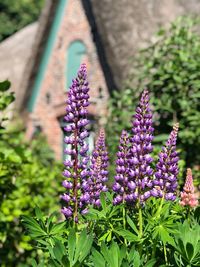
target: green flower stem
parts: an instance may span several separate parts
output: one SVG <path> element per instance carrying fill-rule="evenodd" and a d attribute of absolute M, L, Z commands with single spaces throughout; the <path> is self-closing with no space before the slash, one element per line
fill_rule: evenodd
<path fill-rule="evenodd" d="M 139 208 L 138 214 L 139 218 L 138 216 L 139 228 L 139 236 L 142 237 L 143 233 L 143 223 L 142 214 L 142 210 L 140 206 Z"/>
<path fill-rule="evenodd" d="M 166 246 L 164 242 L 163 244 L 164 256 L 166 265 L 168 265 L 167 253 L 166 248 Z"/>
<path fill-rule="evenodd" d="M 156 242 L 154 242 L 153 245 L 152 254 L 152 258 L 155 258 L 156 252 Z"/>
<path fill-rule="evenodd" d="M 124 203 L 123 202 L 123 207 L 122 211 L 123 217 L 123 227 L 126 231 L 126 212 Z M 127 247 L 127 242 L 126 238 L 124 238 L 124 242 Z"/>
<path fill-rule="evenodd" d="M 142 214 L 142 210 L 139 202 L 138 205 L 138 217 L 139 233 L 139 238 L 142 238 L 143 234 L 143 223 Z M 138 249 L 140 256 L 142 256 L 142 243 L 140 243 Z"/>
<path fill-rule="evenodd" d="M 188 206 L 186 210 L 186 218 L 188 221 L 189 224 L 191 220 L 191 210 L 189 206 Z"/>

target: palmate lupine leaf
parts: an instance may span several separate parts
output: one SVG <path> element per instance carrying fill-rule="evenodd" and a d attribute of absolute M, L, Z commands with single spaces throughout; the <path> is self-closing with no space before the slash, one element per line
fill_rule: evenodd
<path fill-rule="evenodd" d="M 74 255 L 75 251 L 76 243 L 76 234 L 74 229 L 71 229 L 70 233 L 69 231 L 68 242 L 68 251 L 69 259 L 70 263 L 73 262 Z"/>
<path fill-rule="evenodd" d="M 69 258 L 70 266 L 77 266 L 75 265 L 79 263 L 81 264 L 85 259 L 90 252 L 92 246 L 93 240 L 93 239 L 91 234 L 87 235 L 87 233 L 85 229 L 78 235 L 76 234 L 74 229 L 71 229 L 69 234 L 68 241 L 68 254 Z"/>
<path fill-rule="evenodd" d="M 185 266 L 185 264 L 189 264 L 192 266 L 199 266 L 200 258 L 200 226 L 197 224 L 193 223 L 192 228 L 186 220 L 184 223 L 179 225 L 179 233 L 174 236 L 175 240 L 175 244 L 170 244 L 175 248 L 176 252 L 174 255 L 176 261 Z"/>
<path fill-rule="evenodd" d="M 109 265 L 109 267 L 118 267 L 122 266 L 123 259 L 125 258 L 126 254 L 126 247 L 122 246 L 120 249 L 118 245 L 116 242 L 112 242 L 111 246 L 108 248 L 105 243 L 102 243 L 101 250 L 101 252 L 105 260 Z"/>
<path fill-rule="evenodd" d="M 113 243 L 109 246 L 105 246 L 107 245 L 103 242 L 100 251 L 98 251 L 95 249 L 92 250 L 92 257 L 91 257 L 93 264 L 93 266 L 98 267 L 151 267 L 155 266 L 156 260 L 157 259 L 151 259 L 145 264 L 143 259 L 140 256 L 137 250 L 135 250 L 135 246 L 133 246 L 129 251 L 125 245 L 122 245 L 120 248 L 119 245 L 115 242 L 111 242 Z"/>
<path fill-rule="evenodd" d="M 36 238 L 40 238 L 46 236 L 48 236 L 48 233 L 45 231 L 44 230 L 41 226 L 36 220 L 29 216 L 25 215 L 23 215 L 22 218 L 22 222 L 24 226 L 25 226 L 29 233 L 31 237 Z"/>
<path fill-rule="evenodd" d="M 93 247 L 92 252 L 92 256 L 91 258 L 96 267 L 105 267 L 106 265 L 106 260 L 105 262 L 104 258 L 101 253 L 100 253 L 95 249 Z"/>
<path fill-rule="evenodd" d="M 139 237 L 128 230 L 120 228 L 121 229 L 118 229 L 114 230 L 115 233 L 121 236 L 131 242 L 140 242 L 144 239 L 139 238 Z"/>
<path fill-rule="evenodd" d="M 48 219 L 45 218 L 42 213 L 38 207 L 37 206 L 35 210 L 36 218 L 36 219 L 26 215 L 24 215 L 21 217 L 23 225 L 24 225 L 30 236 L 42 245 L 46 247 L 49 251 L 49 246 L 52 247 L 52 245 L 56 243 L 61 237 L 63 233 L 66 229 L 66 222 L 61 222 L 57 223 L 53 222 L 54 218 L 56 215 L 56 213 L 51 214 Z"/>
<path fill-rule="evenodd" d="M 127 221 L 130 226 L 134 231 L 138 236 L 139 234 L 139 232 L 135 224 L 127 214 Z"/>

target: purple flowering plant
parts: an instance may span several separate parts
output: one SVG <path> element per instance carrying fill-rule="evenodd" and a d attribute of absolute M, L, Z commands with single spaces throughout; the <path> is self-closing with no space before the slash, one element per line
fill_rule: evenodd
<path fill-rule="evenodd" d="M 79 242 L 81 247 L 87 247 L 87 253 L 83 259 L 79 253 L 81 264 L 75 266 L 84 266 L 84 260 L 91 252 L 92 241 L 96 249 L 92 249 L 91 259 L 95 261 L 92 266 L 97 266 L 99 258 L 106 263 L 106 255 L 112 254 L 110 250 L 126 251 L 124 255 L 136 255 L 131 262 L 130 256 L 125 256 L 121 261 L 126 266 L 136 266 L 138 258 L 141 267 L 153 263 L 157 266 L 164 264 L 168 266 L 174 266 L 175 259 L 170 250 L 170 244 L 173 244 L 173 236 L 178 232 L 176 224 L 186 218 L 186 211 L 179 203 L 178 184 L 177 179 L 179 171 L 178 165 L 179 159 L 176 146 L 179 124 L 175 123 L 167 141 L 156 158 L 152 156 L 153 148 L 152 144 L 154 136 L 153 115 L 150 103 L 150 96 L 148 90 L 144 90 L 141 95 L 140 100 L 132 120 L 132 128 L 130 132 L 123 130 L 120 136 L 118 150 L 116 156 L 115 173 L 114 177 L 110 177 L 108 172 L 109 156 L 106 146 L 106 138 L 104 129 L 100 128 L 93 151 L 89 154 L 89 132 L 88 128 L 89 120 L 87 119 L 89 102 L 89 86 L 87 75 L 86 65 L 82 64 L 68 92 L 65 121 L 66 125 L 64 129 L 66 133 L 65 142 L 68 146 L 64 151 L 67 157 L 64 161 L 63 182 L 64 192 L 61 196 L 62 207 L 61 212 L 65 217 L 67 236 L 65 236 L 62 223 L 62 237 L 68 238 L 67 249 L 69 266 L 77 263 L 70 252 L 72 248 L 80 253 Z M 62 259 L 58 259 L 50 250 L 50 258 L 62 263 Z M 59 246 L 64 248 L 63 239 L 59 237 Z M 48 243 L 51 247 L 56 248 L 56 241 Z M 45 223 L 49 225 L 49 221 L 43 221 L 43 231 Z M 48 225 L 47 230 L 48 234 L 47 241 L 50 235 Z M 90 233 L 90 238 L 86 238 L 86 233 Z M 114 264 L 108 266 L 124 266 Z M 113 179 L 112 186 L 109 180 Z M 63 252 L 63 257 L 67 255 Z"/>
<path fill-rule="evenodd" d="M 178 166 L 178 155 L 176 149 L 176 143 L 178 128 L 178 124 L 175 125 L 165 146 L 159 154 L 159 158 L 155 169 L 152 168 L 153 157 L 151 155 L 153 148 L 152 144 L 154 128 L 153 127 L 153 116 L 150 104 L 150 99 L 148 90 L 144 90 L 141 96 L 140 101 L 133 116 L 131 134 L 123 130 L 119 143 L 119 151 L 117 152 L 116 171 L 112 188 L 113 199 L 112 203 L 116 206 L 122 204 L 123 208 L 123 222 L 125 219 L 125 205 L 129 209 L 137 209 L 139 216 L 138 220 L 140 235 L 142 235 L 142 208 L 150 197 L 157 198 L 174 201 L 176 197 Z M 65 119 L 67 124 L 65 128 L 66 133 L 65 142 L 71 146 L 64 151 L 71 158 L 64 161 L 65 169 L 63 174 L 66 179 L 62 182 L 67 191 L 60 197 L 64 202 L 62 212 L 68 220 L 71 218 L 77 223 L 79 214 L 84 215 L 88 213 L 90 207 L 98 208 L 101 206 L 100 195 L 108 190 L 106 183 L 108 179 L 108 154 L 105 143 L 105 133 L 103 129 L 100 130 L 96 143 L 95 148 L 91 156 L 88 156 L 88 146 L 87 139 L 89 135 L 87 128 L 89 122 L 87 118 L 88 113 L 87 108 L 89 104 L 89 85 L 87 79 L 87 73 L 85 64 L 82 64 L 78 72 L 76 79 L 74 79 L 68 93 L 67 105 L 66 109 L 67 113 Z"/>

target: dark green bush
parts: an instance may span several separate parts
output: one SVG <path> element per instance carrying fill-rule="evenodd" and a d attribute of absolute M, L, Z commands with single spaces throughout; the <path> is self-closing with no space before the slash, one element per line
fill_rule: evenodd
<path fill-rule="evenodd" d="M 33 22 L 37 20 L 44 2 L 44 0 L 36 0 L 38 1 L 32 0 L 1 0 L 0 3 L 0 10 L 1 14 L 0 19 L 0 41 L 1 41 L 8 37 L 28 24 Z"/>

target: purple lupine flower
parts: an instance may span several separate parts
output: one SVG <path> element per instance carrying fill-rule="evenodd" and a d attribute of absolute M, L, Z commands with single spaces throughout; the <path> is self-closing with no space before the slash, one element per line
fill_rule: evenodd
<path fill-rule="evenodd" d="M 129 163 L 129 175 L 128 179 L 130 185 L 134 183 L 136 186 L 129 186 L 129 195 L 127 195 L 126 199 L 128 202 L 132 202 L 138 199 L 138 201 L 142 202 L 147 199 L 151 194 L 147 191 L 153 186 L 152 182 L 151 177 L 153 173 L 153 170 L 150 165 L 153 159 L 150 155 L 153 149 L 151 142 L 152 142 L 153 138 L 153 133 L 154 129 L 152 126 L 152 112 L 149 106 L 149 94 L 147 90 L 144 90 L 141 96 L 140 102 L 136 110 L 136 114 L 134 115 L 132 131 L 133 135 L 131 139 L 130 138 L 131 143 Z"/>
<path fill-rule="evenodd" d="M 68 93 L 67 107 L 66 109 L 67 113 L 65 117 L 67 124 L 64 129 L 67 133 L 69 135 L 65 137 L 65 143 L 69 145 L 69 148 L 65 149 L 65 154 L 69 155 L 71 158 L 64 161 L 65 169 L 63 175 L 67 178 L 63 182 L 63 186 L 67 189 L 66 193 L 60 198 L 66 202 L 65 207 L 61 210 L 64 215 L 68 218 L 74 217 L 73 218 L 76 223 L 78 220 L 78 211 L 83 212 L 85 215 L 87 205 L 90 201 L 90 197 L 84 189 L 85 179 L 89 174 L 87 163 L 88 163 L 88 158 L 87 153 L 88 149 L 88 145 L 85 139 L 90 135 L 86 129 L 86 125 L 90 122 L 87 119 L 87 114 L 88 112 L 86 108 L 89 104 L 89 97 L 88 93 L 89 89 L 87 79 L 86 65 L 82 64 L 78 72 L 76 80 L 74 79 Z"/>
<path fill-rule="evenodd" d="M 116 170 L 115 181 L 113 185 L 113 190 L 116 194 L 115 198 L 113 200 L 113 204 L 116 205 L 120 204 L 122 202 L 126 199 L 130 198 L 129 191 L 130 187 L 133 191 L 136 187 L 136 184 L 132 181 L 129 182 L 128 178 L 129 174 L 129 156 L 130 142 L 129 137 L 127 131 L 123 130 L 121 134 L 119 148 L 118 148 L 116 164 Z"/>
<path fill-rule="evenodd" d="M 108 165 L 108 153 L 105 144 L 105 134 L 104 129 L 100 129 L 100 130 L 96 143 L 95 148 L 92 154 L 91 165 L 90 172 L 90 176 L 88 180 L 87 181 L 88 186 L 86 190 L 87 191 L 89 192 L 90 198 L 90 203 L 98 207 L 100 206 L 100 193 L 103 192 L 107 191 L 107 187 L 105 183 L 108 179 L 108 169 L 107 171 Z"/>
<path fill-rule="evenodd" d="M 166 143 L 166 146 L 162 148 L 162 150 L 159 154 L 159 159 L 157 164 L 156 165 L 155 179 L 153 180 L 154 187 L 151 192 L 152 194 L 156 194 L 157 191 L 157 197 L 163 197 L 163 195 L 166 200 L 170 200 L 174 201 L 176 198 L 175 190 L 176 191 L 178 185 L 177 180 L 177 176 L 179 171 L 178 168 L 178 161 L 179 159 L 178 154 L 176 150 L 176 143 L 178 131 L 179 124 L 177 122 L 174 126 L 169 138 Z"/>

